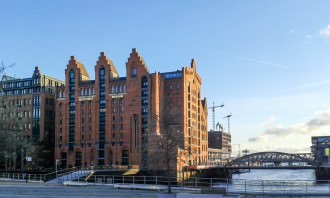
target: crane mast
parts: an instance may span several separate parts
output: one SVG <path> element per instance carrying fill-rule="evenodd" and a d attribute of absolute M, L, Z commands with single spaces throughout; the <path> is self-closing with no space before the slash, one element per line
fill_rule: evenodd
<path fill-rule="evenodd" d="M 224 104 L 216 106 L 215 105 L 213 100 L 213 105 L 210 107 L 209 107 L 212 111 L 212 119 L 213 123 L 211 124 L 213 124 L 213 128 L 212 128 L 214 132 L 215 130 L 215 109 L 220 107 L 224 107 Z"/>

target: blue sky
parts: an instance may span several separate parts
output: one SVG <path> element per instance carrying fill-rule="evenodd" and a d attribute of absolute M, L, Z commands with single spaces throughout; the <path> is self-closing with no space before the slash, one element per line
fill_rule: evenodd
<path fill-rule="evenodd" d="M 216 110 L 216 121 L 222 122 L 227 129 L 227 121 L 221 118 L 232 112 L 231 127 L 234 152 L 238 151 L 238 143 L 241 148 L 253 151 L 268 150 L 277 150 L 291 152 L 309 152 L 310 135 L 330 135 L 330 11 L 330 1 L 324 0 L 307 1 L 303 0 L 293 0 L 284 2 L 255 0 L 247 1 L 201 0 L 173 1 L 83 1 L 66 0 L 52 1 L 48 0 L 40 1 L 0 0 L 0 59 L 6 64 L 16 63 L 15 67 L 8 69 L 5 73 L 19 77 L 26 77 L 32 75 L 34 66 L 40 66 L 42 72 L 60 79 L 64 79 L 64 72 L 70 56 L 74 55 L 80 62 L 84 63 L 90 75 L 94 74 L 94 66 L 100 52 L 104 51 L 114 63 L 120 75 L 125 77 L 125 64 L 132 48 L 136 48 L 144 58 L 150 70 L 163 72 L 175 70 L 184 66 L 189 66 L 191 58 L 196 58 L 198 70 L 203 80 L 202 96 L 207 97 L 209 107 L 213 101 L 217 104 L 225 103 L 224 108 Z M 212 126 L 211 112 L 209 112 L 209 127 Z"/>

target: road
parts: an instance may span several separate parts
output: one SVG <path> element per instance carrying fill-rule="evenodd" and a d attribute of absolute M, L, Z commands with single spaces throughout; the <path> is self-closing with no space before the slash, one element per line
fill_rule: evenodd
<path fill-rule="evenodd" d="M 74 197 L 78 198 L 101 197 L 140 197 L 144 197 L 148 198 L 157 197 L 158 192 L 154 191 L 136 190 L 126 190 L 116 189 L 112 187 L 108 186 L 96 186 L 80 187 L 64 186 L 54 185 L 36 184 L 26 183 L 28 184 L 18 183 L 0 183 L 0 197 L 13 198 L 34 198 L 38 197 L 49 198 L 59 198 Z"/>

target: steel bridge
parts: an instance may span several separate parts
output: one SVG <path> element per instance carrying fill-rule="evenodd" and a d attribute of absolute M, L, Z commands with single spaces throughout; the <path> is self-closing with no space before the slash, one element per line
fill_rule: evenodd
<path fill-rule="evenodd" d="M 257 152 L 259 153 L 254 153 L 242 156 L 231 161 L 231 165 L 232 167 L 237 166 L 249 166 L 260 167 L 264 166 L 268 164 L 269 165 L 279 166 L 284 163 L 286 163 L 288 167 L 289 166 L 293 166 L 294 163 L 304 164 L 313 166 L 317 165 L 311 153 L 302 153 L 292 154 L 281 152 Z"/>

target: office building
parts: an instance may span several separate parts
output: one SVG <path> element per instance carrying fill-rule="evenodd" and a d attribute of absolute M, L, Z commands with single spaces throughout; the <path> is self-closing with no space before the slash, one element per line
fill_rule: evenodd
<path fill-rule="evenodd" d="M 1 105 L 0 110 L 1 117 L 0 122 L 0 127 L 2 138 L 4 144 L 1 150 L 2 154 L 1 167 L 8 169 L 20 169 L 28 163 L 33 168 L 48 168 L 53 166 L 54 162 L 54 148 L 55 126 L 55 87 L 63 85 L 63 82 L 52 77 L 42 74 L 39 67 L 35 67 L 32 77 L 24 78 L 16 78 L 4 75 L 0 83 L 0 101 Z M 48 154 L 43 156 L 43 152 Z"/>

